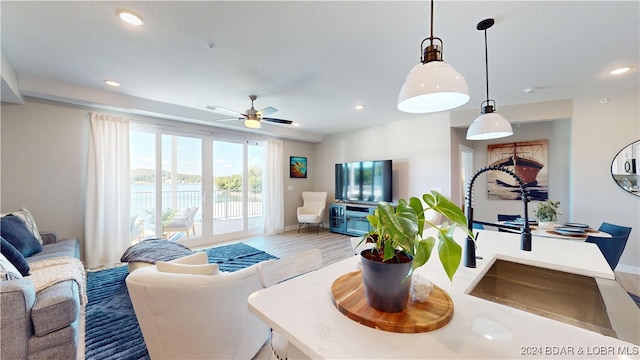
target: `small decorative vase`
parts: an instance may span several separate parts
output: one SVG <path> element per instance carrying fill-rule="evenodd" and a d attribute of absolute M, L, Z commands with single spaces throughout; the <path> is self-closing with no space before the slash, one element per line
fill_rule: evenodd
<path fill-rule="evenodd" d="M 553 221 L 539 221 L 538 224 L 539 227 L 545 229 L 553 229 L 555 226 L 555 222 Z"/>
<path fill-rule="evenodd" d="M 371 249 L 361 251 L 362 273 L 365 295 L 368 305 L 375 309 L 385 312 L 401 312 L 406 308 L 410 293 L 411 283 L 411 278 L 404 280 L 411 268 L 413 259 L 411 261 L 403 263 L 387 263 L 371 260 L 367 257 L 367 253 L 372 253 Z"/>

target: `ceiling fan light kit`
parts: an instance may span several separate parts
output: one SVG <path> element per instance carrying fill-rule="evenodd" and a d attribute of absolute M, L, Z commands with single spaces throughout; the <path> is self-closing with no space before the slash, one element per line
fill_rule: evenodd
<path fill-rule="evenodd" d="M 423 40 L 421 44 L 421 61 L 411 69 L 400 91 L 397 107 L 400 111 L 411 113 L 429 113 L 448 110 L 458 107 L 467 103 L 470 97 L 467 83 L 464 77 L 451 66 L 445 63 L 442 58 L 442 39 L 433 36 L 433 15 L 434 1 L 431 0 L 431 36 Z M 429 39 L 429 44 L 425 49 L 424 44 Z M 439 45 L 433 42 L 438 41 Z"/>
<path fill-rule="evenodd" d="M 242 113 L 219 106 L 207 106 L 207 108 L 219 114 L 230 116 L 236 116 L 236 118 L 228 119 L 222 119 L 216 121 L 244 120 L 244 126 L 253 129 L 258 129 L 262 127 L 260 122 L 264 121 L 273 123 L 291 125 L 293 121 L 281 119 L 264 117 L 264 116 L 275 112 L 278 110 L 270 106 L 259 111 L 254 108 L 254 102 L 258 97 L 255 95 L 250 95 L 249 97 L 251 101 L 251 108 L 245 111 L 247 113 Z"/>
<path fill-rule="evenodd" d="M 255 119 L 246 119 L 244 122 L 245 127 L 254 129 L 258 129 L 261 128 L 261 124 L 260 124 L 259 120 Z"/>
<path fill-rule="evenodd" d="M 495 139 L 509 136 L 513 134 L 512 125 L 502 116 L 494 111 L 496 101 L 489 99 L 488 64 L 488 60 L 487 39 L 486 30 L 494 25 L 494 19 L 489 18 L 478 23 L 477 30 L 484 31 L 485 47 L 485 61 L 486 89 L 487 99 L 481 103 L 481 115 L 475 119 L 467 131 L 466 140 L 482 140 Z"/>

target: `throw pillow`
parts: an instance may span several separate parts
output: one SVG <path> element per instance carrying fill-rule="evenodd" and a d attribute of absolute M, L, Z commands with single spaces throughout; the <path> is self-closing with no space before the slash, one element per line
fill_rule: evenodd
<path fill-rule="evenodd" d="M 42 244 L 38 241 L 27 227 L 24 221 L 18 217 L 10 214 L 0 219 L 0 236 L 4 237 L 7 241 L 13 245 L 25 258 L 42 251 Z"/>
<path fill-rule="evenodd" d="M 0 236 L 0 253 L 5 256 L 5 258 L 11 262 L 20 273 L 23 276 L 28 276 L 29 274 L 30 268 L 24 257 L 22 255 L 15 247 L 4 238 Z"/>
<path fill-rule="evenodd" d="M 0 281 L 19 279 L 23 278 L 19 271 L 13 265 L 8 259 L 6 259 L 4 255 L 0 254 Z"/>
<path fill-rule="evenodd" d="M 44 244 L 40 234 L 33 217 L 31 213 L 24 207 L 23 207 L 18 211 L 6 214 L 0 214 L 0 218 L 9 215 L 13 215 L 18 217 L 22 219 L 25 223 L 27 227 L 41 244 Z"/>
<path fill-rule="evenodd" d="M 156 265 L 159 272 L 172 273 L 186 274 L 201 275 L 217 275 L 219 272 L 219 264 L 201 264 L 197 265 L 183 264 L 160 261 L 157 261 Z"/>

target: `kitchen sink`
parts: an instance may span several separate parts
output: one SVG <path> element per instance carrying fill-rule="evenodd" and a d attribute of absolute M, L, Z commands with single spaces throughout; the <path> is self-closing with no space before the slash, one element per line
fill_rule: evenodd
<path fill-rule="evenodd" d="M 487 300 L 576 326 L 608 336 L 617 337 L 607 313 L 607 309 L 597 282 L 595 278 L 585 276 L 497 259 L 469 294 Z"/>

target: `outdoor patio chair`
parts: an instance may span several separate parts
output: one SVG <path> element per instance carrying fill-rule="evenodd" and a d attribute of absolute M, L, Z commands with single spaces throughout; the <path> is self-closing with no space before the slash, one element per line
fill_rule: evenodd
<path fill-rule="evenodd" d="M 135 241 L 139 241 L 143 239 L 144 235 L 144 220 L 140 219 L 138 219 L 138 214 L 133 214 L 130 218 L 130 241 L 134 242 Z"/>
<path fill-rule="evenodd" d="M 198 206 L 190 208 L 186 208 L 181 216 L 175 217 L 164 226 L 164 232 L 170 232 L 185 231 L 188 239 L 189 237 L 189 230 L 192 230 L 194 237 L 195 235 L 195 231 L 194 218 L 199 208 Z"/>

